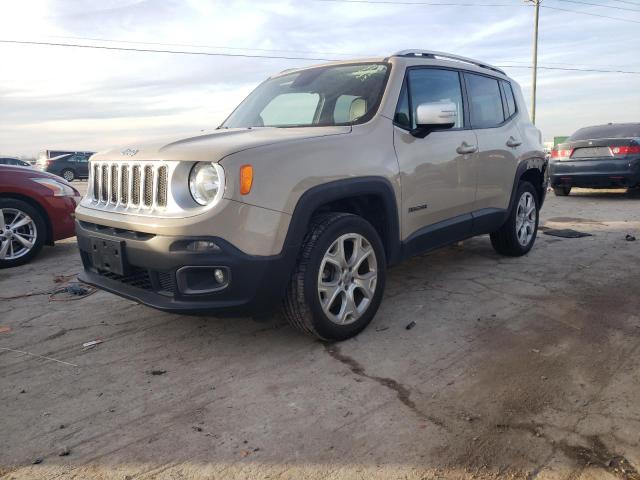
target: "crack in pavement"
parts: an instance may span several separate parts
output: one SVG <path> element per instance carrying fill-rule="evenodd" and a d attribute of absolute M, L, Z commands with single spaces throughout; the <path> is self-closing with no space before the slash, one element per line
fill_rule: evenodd
<path fill-rule="evenodd" d="M 446 430 L 449 430 L 443 420 L 423 412 L 419 409 L 411 398 L 411 393 L 410 389 L 393 379 L 385 377 L 380 377 L 367 374 L 364 367 L 351 357 L 341 352 L 340 347 L 336 345 L 324 344 L 325 351 L 333 358 L 338 361 L 347 366 L 355 375 L 369 379 L 395 392 L 399 401 L 422 419 L 427 420 L 436 425 Z"/>

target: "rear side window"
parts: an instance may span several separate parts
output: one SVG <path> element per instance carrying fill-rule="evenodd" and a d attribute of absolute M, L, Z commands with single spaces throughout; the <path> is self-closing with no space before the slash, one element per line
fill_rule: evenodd
<path fill-rule="evenodd" d="M 501 83 L 505 100 L 505 112 L 507 118 L 511 118 L 516 112 L 516 107 L 515 100 L 511 84 L 505 81 L 501 81 Z"/>
<path fill-rule="evenodd" d="M 471 124 L 473 128 L 489 128 L 498 126 L 505 120 L 502 102 L 498 80 L 480 75 L 466 73 L 465 76 L 469 99 Z"/>
<path fill-rule="evenodd" d="M 628 138 L 640 137 L 640 123 L 633 124 L 613 124 L 597 126 L 587 127 L 580 129 L 571 135 L 567 141 L 576 141 L 594 139 Z"/>

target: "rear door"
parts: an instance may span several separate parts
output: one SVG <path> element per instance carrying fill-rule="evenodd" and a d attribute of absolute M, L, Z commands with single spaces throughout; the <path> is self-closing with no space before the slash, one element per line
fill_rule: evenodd
<path fill-rule="evenodd" d="M 73 159 L 74 158 L 76 173 L 78 176 L 83 178 L 88 177 L 88 160 L 91 154 L 86 152 L 79 152 L 74 155 Z"/>
<path fill-rule="evenodd" d="M 478 213 L 488 213 L 496 209 L 504 210 L 508 208 L 517 168 L 518 159 L 522 151 L 522 137 L 517 125 L 518 111 L 510 83 L 488 76 L 472 73 L 465 73 L 465 82 L 469 103 L 471 124 L 478 138 L 479 153 L 476 157 L 477 166 L 477 189 L 475 211 L 484 210 Z"/>
<path fill-rule="evenodd" d="M 407 70 L 394 121 L 394 145 L 399 163 L 402 186 L 402 230 L 404 239 L 431 225 L 448 220 L 454 236 L 465 237 L 470 231 L 470 215 L 475 201 L 476 175 L 474 168 L 476 136 L 466 125 L 461 73 L 455 70 L 429 67 L 412 68 Z M 417 138 L 410 133 L 415 126 L 415 113 L 419 104 L 442 101 L 456 103 L 458 113 L 456 123 L 452 129 L 433 131 L 423 138 Z"/>

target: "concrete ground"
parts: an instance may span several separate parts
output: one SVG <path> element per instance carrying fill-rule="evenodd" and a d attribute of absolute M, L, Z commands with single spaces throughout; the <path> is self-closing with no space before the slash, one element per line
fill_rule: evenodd
<path fill-rule="evenodd" d="M 495 254 L 485 236 L 411 260 L 389 272 L 385 299 L 375 321 L 356 339 L 328 346 L 290 330 L 279 316 L 266 323 L 243 319 L 196 318 L 165 314 L 101 291 L 76 301 L 50 301 L 47 293 L 81 268 L 73 238 L 46 249 L 32 264 L 0 273 L 0 326 L 0 362 L 0 479 L 181 479 L 185 478 L 310 479 L 456 479 L 487 478 L 558 479 L 640 479 L 640 194 L 582 191 L 561 199 L 550 194 L 542 214 L 544 227 L 571 228 L 593 234 L 587 238 L 561 239 L 540 233 L 533 251 L 523 258 L 504 258 Z M 83 349 L 82 343 L 98 338 L 105 341 L 93 349 Z M 638 236 L 637 242 L 624 241 L 627 232 Z"/>

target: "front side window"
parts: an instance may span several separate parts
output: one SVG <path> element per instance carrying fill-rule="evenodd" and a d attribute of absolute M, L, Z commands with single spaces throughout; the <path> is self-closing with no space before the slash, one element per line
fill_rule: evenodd
<path fill-rule="evenodd" d="M 363 63 L 356 64 L 319 67 L 283 75 L 267 80 L 255 89 L 239 106 L 220 127 L 223 128 L 282 127 L 293 127 L 347 125 L 363 123 L 373 117 L 380 103 L 385 88 L 390 66 L 385 63 Z"/>
<path fill-rule="evenodd" d="M 498 80 L 480 75 L 467 73 L 465 76 L 469 99 L 471 124 L 473 128 L 489 128 L 498 126 L 505 120 L 502 102 Z"/>
<path fill-rule="evenodd" d="M 417 108 L 420 104 L 427 103 L 450 102 L 455 104 L 457 108 L 456 122 L 453 128 L 462 128 L 464 124 L 464 114 L 461 85 L 459 73 L 455 71 L 427 68 L 421 69 L 410 69 L 403 84 L 394 118 L 395 124 L 405 129 L 415 129 L 417 126 L 415 121 Z"/>
<path fill-rule="evenodd" d="M 453 128 L 461 128 L 464 122 L 462 92 L 459 74 L 458 71 L 434 69 L 428 68 L 426 69 L 415 69 L 409 70 L 408 76 L 411 110 L 411 124 L 413 129 L 417 126 L 415 121 L 417 108 L 420 104 L 427 103 L 450 102 L 456 104 L 457 112 L 456 121 Z"/>

